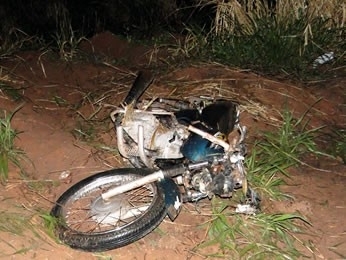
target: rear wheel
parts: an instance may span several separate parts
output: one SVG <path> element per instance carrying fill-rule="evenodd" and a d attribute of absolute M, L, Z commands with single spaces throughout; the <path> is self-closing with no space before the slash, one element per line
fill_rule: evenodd
<path fill-rule="evenodd" d="M 129 169 L 118 169 L 102 172 L 87 178 L 74 185 L 60 196 L 50 214 L 58 219 L 56 229 L 58 237 L 65 243 L 72 247 L 86 251 L 103 251 L 112 249 L 127 245 L 143 237 L 149 233 L 159 225 L 167 213 L 164 198 L 164 193 L 161 187 L 156 183 L 150 183 L 146 185 L 113 197 L 107 203 L 102 199 L 101 194 L 111 188 L 121 185 L 139 178 L 145 175 L 152 173 L 153 170 L 128 168 Z"/>

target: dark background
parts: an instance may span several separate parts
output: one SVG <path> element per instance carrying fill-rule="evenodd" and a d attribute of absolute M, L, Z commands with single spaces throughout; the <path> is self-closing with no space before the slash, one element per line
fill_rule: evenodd
<path fill-rule="evenodd" d="M 73 30 L 77 35 L 90 37 L 98 32 L 107 30 L 119 35 L 135 35 L 139 37 L 150 37 L 164 31 L 181 33 L 186 26 L 195 26 L 206 29 L 211 26 L 215 10 L 215 6 L 211 4 L 197 4 L 199 1 L 189 0 L 184 1 L 154 0 L 130 1 L 122 0 L 105 0 L 101 1 L 93 0 L 2 0 L 0 3 L 0 24 L 2 37 L 6 36 L 13 28 L 19 29 L 29 35 L 35 35 L 42 36 L 46 39 L 49 38 L 60 29 L 71 25 Z"/>

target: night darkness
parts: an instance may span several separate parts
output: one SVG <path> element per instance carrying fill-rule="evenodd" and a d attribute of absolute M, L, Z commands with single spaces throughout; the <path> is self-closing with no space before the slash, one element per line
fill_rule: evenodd
<path fill-rule="evenodd" d="M 1 35 L 6 35 L 13 28 L 19 29 L 30 35 L 42 36 L 46 39 L 56 32 L 64 23 L 71 24 L 74 31 L 80 36 L 85 36 L 89 37 L 98 32 L 107 30 L 116 34 L 125 35 L 131 34 L 141 37 L 150 37 L 164 31 L 176 32 L 180 33 L 186 25 L 204 28 L 209 27 L 213 18 L 214 6 L 210 5 L 200 6 L 196 6 L 196 1 L 176 1 L 154 0 L 132 1 L 110 0 L 96 1 L 98 0 L 73 0 L 75 1 L 61 0 L 50 1 L 42 0 L 3 0 L 0 4 Z"/>

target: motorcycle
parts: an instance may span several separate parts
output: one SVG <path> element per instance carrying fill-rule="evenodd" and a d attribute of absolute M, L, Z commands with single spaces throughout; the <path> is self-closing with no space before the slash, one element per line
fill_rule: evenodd
<path fill-rule="evenodd" d="M 246 167 L 244 167 L 246 127 L 240 125 L 238 104 L 229 100 L 198 97 L 185 100 L 160 98 L 139 100 L 142 95 L 152 82 L 153 78 L 150 73 L 140 72 L 134 82 L 128 94 L 121 105 L 111 112 L 111 117 L 115 127 L 119 153 L 135 167 L 113 169 L 93 175 L 75 184 L 60 196 L 51 211 L 51 215 L 57 219 L 55 229 L 57 235 L 61 241 L 73 248 L 88 251 L 105 251 L 121 247 L 137 241 L 155 229 L 167 215 L 173 221 L 179 214 L 182 204 L 186 202 L 197 202 L 202 199 L 215 196 L 231 199 L 234 192 L 241 189 L 244 194 L 242 201 L 236 206 L 236 212 L 248 214 L 253 214 L 259 210 L 260 199 L 257 193 L 248 186 L 246 175 Z"/>

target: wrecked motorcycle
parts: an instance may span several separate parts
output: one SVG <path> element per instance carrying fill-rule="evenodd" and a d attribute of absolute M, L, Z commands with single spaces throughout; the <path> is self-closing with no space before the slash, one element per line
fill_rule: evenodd
<path fill-rule="evenodd" d="M 153 79 L 150 74 L 140 72 L 123 103 L 110 114 L 115 126 L 119 153 L 136 167 L 112 169 L 89 177 L 75 184 L 62 194 L 51 211 L 51 215 L 57 218 L 56 232 L 61 241 L 74 248 L 86 251 L 104 251 L 124 246 L 140 239 L 156 228 L 167 215 L 172 221 L 178 216 L 183 202 L 196 202 L 204 198 L 211 198 L 216 195 L 225 198 L 231 198 L 234 191 L 242 190 L 245 198 L 236 206 L 236 212 L 252 214 L 259 208 L 260 199 L 254 190 L 249 187 L 246 177 L 246 169 L 244 165 L 246 128 L 240 124 L 238 105 L 234 102 L 222 99 L 215 100 L 204 97 L 191 98 L 186 100 L 158 98 L 138 101 Z"/>

